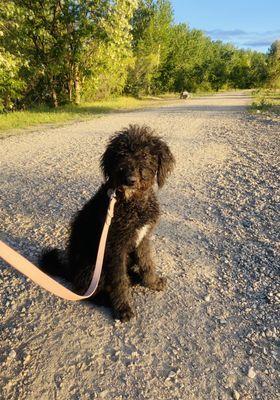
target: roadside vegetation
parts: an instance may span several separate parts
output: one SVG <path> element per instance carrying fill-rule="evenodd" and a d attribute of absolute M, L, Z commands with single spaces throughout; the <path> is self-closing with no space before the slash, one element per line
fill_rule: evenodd
<path fill-rule="evenodd" d="M 280 41 L 277 41 L 272 44 L 267 57 L 267 78 L 265 83 L 262 88 L 253 91 L 253 101 L 251 107 L 251 111 L 259 113 L 260 112 L 272 112 L 276 114 L 280 114 Z"/>
<path fill-rule="evenodd" d="M 79 105 L 68 104 L 60 106 L 56 108 L 47 105 L 43 105 L 27 110 L 0 113 L 0 136 L 12 129 L 18 129 L 29 128 L 41 124 L 54 124 L 63 123 L 68 121 L 83 120 L 90 118 L 97 117 L 105 113 L 112 112 L 116 112 L 119 110 L 126 110 L 160 105 L 165 101 L 176 97 L 172 94 L 162 96 L 158 97 L 147 96 L 142 98 L 127 97 L 129 96 L 115 97 L 110 99 L 90 102 L 85 102 Z"/>
<path fill-rule="evenodd" d="M 8 0 L 0 4 L 0 113 L 1 129 L 27 126 L 31 124 L 57 122 L 107 111 L 122 108 L 120 96 L 125 96 L 124 103 L 129 96 L 128 107 L 143 104 L 141 98 L 147 96 L 158 96 L 167 93 L 179 93 L 184 90 L 194 93 L 209 93 L 220 90 L 270 87 L 279 88 L 279 66 L 280 40 L 273 43 L 268 54 L 238 49 L 231 44 L 211 40 L 203 31 L 191 28 L 185 23 L 176 24 L 170 0 L 102 0 L 93 2 L 89 0 L 70 0 L 66 1 L 50 0 L 44 1 Z"/>
<path fill-rule="evenodd" d="M 276 114 L 280 115 L 280 90 L 259 89 L 260 90 L 257 90 L 252 93 L 253 97 L 253 101 L 251 107 L 251 111 L 256 113 L 263 112 L 272 112 Z"/>

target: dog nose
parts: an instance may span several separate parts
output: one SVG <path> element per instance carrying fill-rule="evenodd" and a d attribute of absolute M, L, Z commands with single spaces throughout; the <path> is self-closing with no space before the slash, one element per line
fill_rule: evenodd
<path fill-rule="evenodd" d="M 125 178 L 125 184 L 128 186 L 132 186 L 136 183 L 136 179 L 137 180 L 135 176 L 131 175 L 127 175 Z"/>

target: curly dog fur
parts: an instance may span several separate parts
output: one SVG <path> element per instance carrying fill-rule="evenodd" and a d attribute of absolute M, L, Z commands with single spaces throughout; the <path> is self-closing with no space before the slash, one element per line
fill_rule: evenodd
<path fill-rule="evenodd" d="M 113 135 L 101 159 L 100 165 L 106 181 L 93 196 L 75 216 L 71 224 L 70 236 L 67 251 L 66 262 L 60 261 L 60 253 L 57 249 L 45 251 L 41 257 L 40 264 L 43 269 L 55 275 L 62 275 L 71 281 L 79 293 L 84 293 L 88 287 L 92 277 L 100 238 L 109 202 L 108 189 L 115 189 L 117 193 L 117 201 L 113 218 L 108 235 L 103 269 L 99 285 L 98 291 L 106 294 L 109 298 L 113 308 L 121 320 L 128 321 L 134 314 L 131 304 L 130 294 L 131 276 L 137 274 L 139 283 L 153 290 L 162 290 L 165 285 L 165 279 L 156 274 L 150 247 L 150 236 L 159 218 L 160 213 L 159 206 L 154 189 L 155 182 L 161 188 L 174 165 L 174 158 L 167 144 L 147 126 L 130 125 L 129 127 Z"/>

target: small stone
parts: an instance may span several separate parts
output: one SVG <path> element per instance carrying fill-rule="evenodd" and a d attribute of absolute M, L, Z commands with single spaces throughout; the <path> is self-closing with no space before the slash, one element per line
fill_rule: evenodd
<path fill-rule="evenodd" d="M 31 359 L 31 355 L 30 354 L 26 355 L 26 357 L 24 358 L 24 362 L 25 364 L 29 363 Z"/>
<path fill-rule="evenodd" d="M 167 380 L 169 380 L 175 377 L 176 376 L 176 372 L 174 371 L 170 371 L 168 375 Z"/>
<path fill-rule="evenodd" d="M 5 389 L 9 391 L 12 387 L 13 385 L 13 383 L 14 382 L 10 381 L 6 384 Z"/>
<path fill-rule="evenodd" d="M 11 350 L 9 354 L 9 358 L 14 358 L 12 359 L 16 358 L 17 355 L 15 351 L 13 350 Z"/>
<path fill-rule="evenodd" d="M 240 399 L 240 395 L 238 391 L 234 390 L 233 391 L 233 395 L 232 393 L 233 399 L 238 400 Z"/>
<path fill-rule="evenodd" d="M 250 367 L 248 371 L 247 375 L 250 379 L 254 379 L 256 375 L 256 373 L 253 367 Z"/>
<path fill-rule="evenodd" d="M 107 398 L 107 396 L 109 392 L 108 390 L 103 390 L 103 391 L 99 393 L 100 398 Z"/>
<path fill-rule="evenodd" d="M 206 295 L 204 298 L 205 301 L 208 302 L 209 302 L 211 298 L 210 295 Z"/>

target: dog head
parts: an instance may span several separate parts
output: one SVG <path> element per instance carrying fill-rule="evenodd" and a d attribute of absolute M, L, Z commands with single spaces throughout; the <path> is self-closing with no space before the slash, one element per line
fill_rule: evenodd
<path fill-rule="evenodd" d="M 152 187 L 156 178 L 159 188 L 163 186 L 167 177 L 173 168 L 175 160 L 167 144 L 159 137 L 147 126 L 130 125 L 130 126 L 115 134 L 110 138 L 109 143 L 101 159 L 101 166 L 105 179 L 109 180 L 112 187 L 122 190 L 127 197 L 139 192 L 143 193 L 151 187 Z"/>

